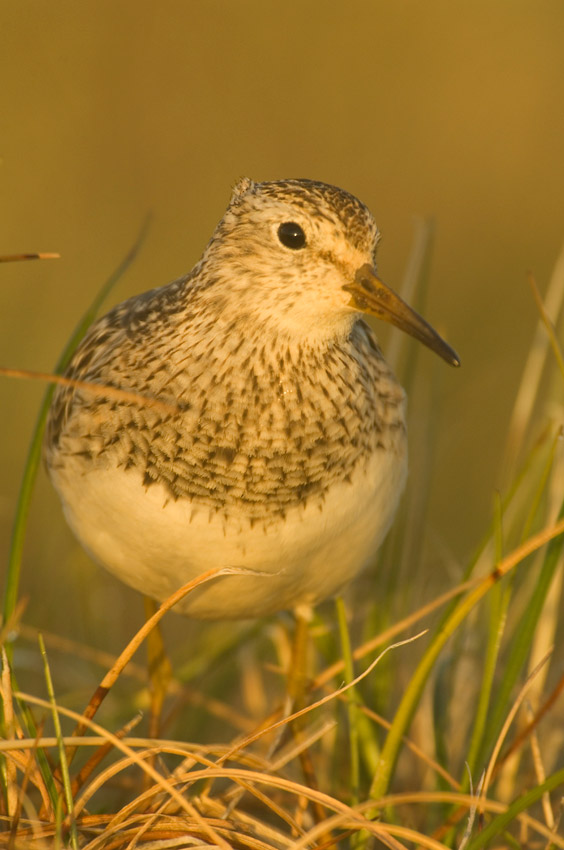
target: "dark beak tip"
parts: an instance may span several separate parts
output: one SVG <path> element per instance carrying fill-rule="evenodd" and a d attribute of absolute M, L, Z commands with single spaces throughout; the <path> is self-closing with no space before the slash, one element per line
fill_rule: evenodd
<path fill-rule="evenodd" d="M 461 361 L 457 353 L 443 340 L 439 336 L 440 344 L 439 346 L 433 345 L 426 345 L 430 348 L 444 360 L 449 365 L 455 368 L 459 368 L 461 364 Z"/>
<path fill-rule="evenodd" d="M 459 368 L 461 365 L 461 361 L 459 356 L 456 351 L 449 346 L 449 350 L 448 355 L 445 359 L 452 367 Z"/>

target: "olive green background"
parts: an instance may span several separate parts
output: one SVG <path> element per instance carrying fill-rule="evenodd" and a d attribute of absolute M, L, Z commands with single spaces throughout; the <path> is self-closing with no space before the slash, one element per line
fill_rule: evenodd
<path fill-rule="evenodd" d="M 379 269 L 384 280 L 399 289 L 408 261 L 417 216 L 434 216 L 436 237 L 424 312 L 461 354 L 462 369 L 452 370 L 427 351 L 420 351 L 418 377 L 432 412 L 434 453 L 426 523 L 432 546 L 428 565 L 450 583 L 482 533 L 491 511 L 511 406 L 537 317 L 525 274 L 532 268 L 543 291 L 564 238 L 564 4 L 559 0 L 406 1 L 260 0 L 4 0 L 0 7 L 0 69 L 2 85 L 0 120 L 0 254 L 37 250 L 61 252 L 60 261 L 0 265 L 0 365 L 48 371 L 95 292 L 129 249 L 148 210 L 154 213 L 151 228 L 138 259 L 119 284 L 107 305 L 183 274 L 195 263 L 228 201 L 232 183 L 243 174 L 260 179 L 301 176 L 332 182 L 358 195 L 372 209 L 382 232 Z M 118 620 L 141 610 L 136 596 L 86 561 L 68 531 L 43 471 L 32 510 L 22 583 L 30 598 L 29 619 L 44 627 L 54 623 L 76 635 L 76 622 L 91 616 L 111 644 L 107 605 Z M 0 378 L 0 563 L 5 564 L 20 474 L 43 385 Z M 452 559 L 450 574 L 438 555 Z M 389 329 L 380 329 L 384 347 Z"/>

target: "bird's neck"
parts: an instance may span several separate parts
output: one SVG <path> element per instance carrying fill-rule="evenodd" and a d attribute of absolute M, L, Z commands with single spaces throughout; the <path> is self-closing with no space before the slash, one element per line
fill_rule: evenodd
<path fill-rule="evenodd" d="M 336 305 L 329 300 L 325 301 L 307 292 L 298 292 L 283 288 L 271 289 L 267 288 L 257 293 L 257 281 L 249 281 L 243 275 L 236 279 L 232 278 L 227 282 L 215 279 L 211 268 L 209 274 L 210 285 L 202 287 L 197 294 L 197 299 L 204 313 L 214 316 L 216 333 L 231 332 L 239 328 L 247 335 L 259 338 L 277 337 L 287 345 L 307 344 L 314 347 L 328 346 L 348 339 L 360 315 L 345 305 Z M 204 280 L 209 276 L 204 274 Z"/>

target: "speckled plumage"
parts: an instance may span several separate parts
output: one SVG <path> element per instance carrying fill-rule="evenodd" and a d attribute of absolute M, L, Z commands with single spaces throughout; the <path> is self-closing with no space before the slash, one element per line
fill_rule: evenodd
<path fill-rule="evenodd" d="M 316 601 L 334 593 L 371 558 L 390 524 L 404 481 L 406 467 L 404 397 L 369 329 L 343 288 L 358 267 L 373 263 L 378 234 L 372 215 L 356 198 L 334 187 L 311 181 L 289 180 L 258 184 L 242 179 L 200 262 L 187 277 L 123 302 L 91 326 L 68 368 L 67 377 L 120 388 L 176 405 L 178 413 L 61 386 L 55 394 L 47 427 L 45 457 L 48 471 L 60 495 L 71 527 L 96 559 L 134 587 L 162 599 L 198 573 L 215 566 L 246 567 L 262 575 L 223 577 L 199 589 L 182 602 L 181 611 L 203 617 L 248 617 Z M 298 222 L 308 242 L 300 251 L 281 245 L 277 228 L 284 222 Z"/>

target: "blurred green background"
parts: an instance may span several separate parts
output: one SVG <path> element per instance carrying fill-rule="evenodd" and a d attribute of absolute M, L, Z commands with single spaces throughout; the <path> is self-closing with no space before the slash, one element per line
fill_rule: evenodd
<path fill-rule="evenodd" d="M 427 567 L 442 584 L 453 582 L 491 514 L 509 415 L 537 316 L 525 276 L 532 268 L 543 292 L 564 238 L 564 6 L 560 0 L 494 0 L 409 2 L 405 0 L 289 0 L 285 4 L 261 0 L 56 0 L 5 0 L 0 11 L 0 62 L 3 104 L 0 116 L 0 254 L 37 250 L 61 252 L 60 261 L 0 266 L 0 365 L 49 371 L 77 321 L 99 287 L 128 250 L 148 210 L 153 212 L 152 226 L 138 258 L 113 293 L 107 305 L 184 274 L 197 259 L 227 203 L 232 183 L 243 174 L 258 179 L 309 177 L 336 184 L 356 194 L 371 208 L 382 232 L 379 267 L 384 280 L 399 289 L 407 265 L 417 216 L 434 216 L 436 236 L 424 313 L 462 355 L 462 370 L 451 370 L 426 351 L 419 352 L 419 384 L 432 400 L 434 452 L 425 533 L 432 542 Z M 31 514 L 22 586 L 30 596 L 28 620 L 85 639 L 96 629 L 98 643 L 117 651 L 143 610 L 136 595 L 87 562 L 68 530 L 43 471 Z M 43 385 L 0 379 L 1 430 L 0 451 L 0 562 L 5 564 L 20 475 Z M 410 436 L 417 445 L 417 420 Z"/>

